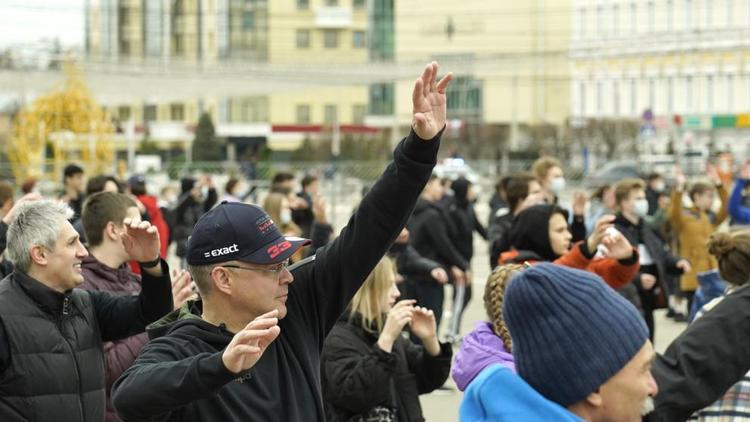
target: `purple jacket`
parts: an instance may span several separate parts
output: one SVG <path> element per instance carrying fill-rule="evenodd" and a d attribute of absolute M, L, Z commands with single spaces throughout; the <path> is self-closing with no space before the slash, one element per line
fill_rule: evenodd
<path fill-rule="evenodd" d="M 493 331 L 489 322 L 478 322 L 473 331 L 464 337 L 461 347 L 455 358 L 451 373 L 452 377 L 461 391 L 465 391 L 473 379 L 485 368 L 495 363 L 501 363 L 515 373 L 516 370 L 512 354 L 507 352 L 502 341 Z"/>

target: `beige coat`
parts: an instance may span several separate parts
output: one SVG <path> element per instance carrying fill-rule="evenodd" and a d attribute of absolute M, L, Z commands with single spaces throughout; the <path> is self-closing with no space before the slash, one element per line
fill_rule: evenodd
<path fill-rule="evenodd" d="M 688 209 L 682 208 L 682 196 L 683 192 L 675 190 L 672 195 L 669 214 L 670 222 L 677 236 L 679 244 L 679 255 L 689 261 L 692 267 L 692 272 L 682 275 L 680 287 L 683 292 L 694 292 L 698 286 L 697 273 L 708 271 L 717 267 L 717 263 L 714 257 L 708 253 L 707 243 L 710 236 L 716 229 L 728 216 L 727 206 L 728 202 L 728 191 L 723 187 L 717 188 L 721 203 L 721 209 L 713 220 L 708 213 L 698 211 L 695 207 Z"/>

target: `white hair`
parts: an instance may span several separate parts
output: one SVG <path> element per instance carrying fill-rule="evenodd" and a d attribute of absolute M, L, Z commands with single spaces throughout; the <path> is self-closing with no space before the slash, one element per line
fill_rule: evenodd
<path fill-rule="evenodd" d="M 31 264 L 30 250 L 35 246 L 42 246 L 48 249 L 53 249 L 61 229 L 61 220 L 69 220 L 74 214 L 70 207 L 64 203 L 48 200 L 29 202 L 20 206 L 13 221 L 10 225 L 7 232 L 7 254 L 9 259 L 19 271 L 28 272 Z"/>

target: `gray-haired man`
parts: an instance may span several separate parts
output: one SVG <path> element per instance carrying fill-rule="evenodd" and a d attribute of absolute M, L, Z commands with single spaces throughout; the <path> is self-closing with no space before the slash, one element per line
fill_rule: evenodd
<path fill-rule="evenodd" d="M 159 238 L 156 229 L 147 222 L 124 221 L 123 242 L 131 257 L 140 262 L 143 274 L 142 292 L 139 296 L 117 297 L 101 292 L 76 290 L 83 281 L 81 262 L 88 254 L 68 220 L 74 212 L 66 205 L 50 201 L 40 201 L 22 205 L 8 229 L 8 256 L 15 266 L 14 272 L 0 282 L 0 419 L 5 421 L 48 420 L 102 421 L 105 413 L 105 385 L 102 341 L 116 340 L 144 331 L 146 325 L 169 312 L 172 306 L 171 284 L 167 265 L 159 257 Z"/>

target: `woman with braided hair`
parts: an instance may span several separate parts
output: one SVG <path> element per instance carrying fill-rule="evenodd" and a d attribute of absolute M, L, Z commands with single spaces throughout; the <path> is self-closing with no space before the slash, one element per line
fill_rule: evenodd
<path fill-rule="evenodd" d="M 460 350 L 456 356 L 451 374 L 459 389 L 464 392 L 471 381 L 485 368 L 495 363 L 500 363 L 515 372 L 515 367 L 512 352 L 512 341 L 508 330 L 505 325 L 502 312 L 504 292 L 512 277 L 526 267 L 522 265 L 511 264 L 496 267 L 488 278 L 484 294 L 484 303 L 488 321 L 479 322 L 473 331 L 464 337 Z"/>

